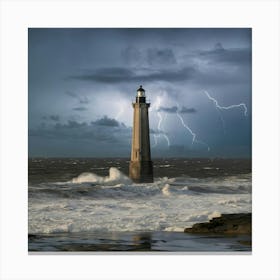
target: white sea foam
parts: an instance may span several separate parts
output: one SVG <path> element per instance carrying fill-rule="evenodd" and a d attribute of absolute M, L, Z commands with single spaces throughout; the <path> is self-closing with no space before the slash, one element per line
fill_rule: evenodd
<path fill-rule="evenodd" d="M 72 179 L 72 183 L 85 183 L 85 182 L 101 184 L 112 184 L 123 183 L 123 184 L 127 183 L 131 183 L 131 181 L 127 176 L 120 172 L 117 168 L 113 167 L 112 166 L 109 170 L 109 176 L 102 177 L 97 175 L 93 173 L 83 173 L 81 174 L 77 177 Z"/>
<path fill-rule="evenodd" d="M 169 196 L 170 194 L 170 189 L 169 191 L 170 185 L 168 184 L 164 184 L 166 185 L 162 188 L 162 192 L 165 196 Z"/>
<path fill-rule="evenodd" d="M 231 199 L 226 199 L 218 201 L 218 204 L 223 205 L 233 205 L 237 206 L 239 204 L 250 204 L 252 202 L 251 198 L 241 198 L 243 197 L 235 198 L 235 197 Z"/>
<path fill-rule="evenodd" d="M 223 178 L 208 178 L 204 179 L 190 178 L 169 178 L 165 177 L 156 179 L 154 183 L 146 184 L 134 184 L 116 168 L 110 168 L 109 176 L 102 177 L 92 173 L 84 173 L 69 182 L 59 184 L 53 183 L 34 185 L 29 189 L 29 233 L 40 233 L 108 231 L 180 231 L 198 222 L 204 222 L 223 213 L 251 212 L 251 176 L 235 176 Z"/>
<path fill-rule="evenodd" d="M 212 211 L 214 212 L 209 211 L 205 211 L 198 214 L 194 214 L 190 215 L 187 219 L 187 221 L 192 222 L 204 222 L 209 220 L 215 217 L 220 217 L 221 215 L 221 213 L 217 211 Z"/>

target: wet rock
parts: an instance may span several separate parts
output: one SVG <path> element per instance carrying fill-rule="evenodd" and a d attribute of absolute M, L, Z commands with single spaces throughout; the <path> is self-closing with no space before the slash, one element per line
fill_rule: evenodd
<path fill-rule="evenodd" d="M 251 213 L 240 213 L 236 214 L 222 214 L 221 217 L 212 218 L 209 222 L 203 223 L 198 223 L 193 225 L 192 228 L 185 228 L 184 232 L 189 233 L 208 233 L 231 234 L 251 234 Z"/>

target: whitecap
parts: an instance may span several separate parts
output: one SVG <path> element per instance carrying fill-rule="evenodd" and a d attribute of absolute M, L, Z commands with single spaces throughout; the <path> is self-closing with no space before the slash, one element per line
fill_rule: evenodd
<path fill-rule="evenodd" d="M 80 174 L 78 177 L 72 179 L 71 183 L 89 183 L 113 185 L 114 184 L 127 184 L 131 183 L 131 181 L 128 177 L 118 170 L 118 168 L 112 167 L 109 170 L 109 176 L 104 176 L 106 177 L 96 175 L 95 173 L 90 173 L 88 172 Z"/>
<path fill-rule="evenodd" d="M 163 195 L 168 196 L 170 196 L 170 189 L 169 191 L 170 185 L 169 184 L 165 184 L 163 188 L 162 187 L 162 191 Z"/>

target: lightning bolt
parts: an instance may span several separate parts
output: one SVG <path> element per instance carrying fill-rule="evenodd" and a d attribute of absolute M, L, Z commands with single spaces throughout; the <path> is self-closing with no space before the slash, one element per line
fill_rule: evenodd
<path fill-rule="evenodd" d="M 160 135 L 154 134 L 153 133 L 154 139 L 154 145 L 151 147 L 156 147 L 158 144 L 158 140 L 157 140 Z M 162 120 L 162 118 L 160 114 L 157 114 L 159 118 L 158 126 L 157 127 L 159 131 L 160 124 Z"/>
<path fill-rule="evenodd" d="M 161 127 L 162 121 L 163 123 L 166 119 L 166 114 L 163 120 L 162 116 L 158 110 L 160 106 L 161 102 L 161 100 L 159 96 L 158 95 L 155 104 L 151 111 L 153 111 L 154 106 L 155 107 L 155 110 L 159 119 L 158 123 L 157 128 L 160 133 L 160 131 L 164 132 L 160 135 L 155 135 L 154 133 L 154 139 L 155 143 L 154 143 L 153 147 L 156 147 L 158 143 L 157 138 L 161 136 L 162 135 L 165 139 L 169 148 L 170 144 L 170 140 L 166 133 Z"/>
<path fill-rule="evenodd" d="M 218 113 L 222 124 L 223 131 L 224 135 L 226 133 L 225 126 L 225 121 L 220 110 L 216 107 L 215 107 Z"/>
<path fill-rule="evenodd" d="M 197 137 L 196 135 L 193 131 L 184 121 L 182 117 L 179 113 L 178 108 L 176 114 L 179 119 L 180 120 L 182 125 L 192 136 L 192 146 L 195 143 L 201 144 L 206 146 L 208 151 L 210 151 L 210 148 L 208 144 L 202 141 L 198 140 L 197 141 Z M 179 105 L 177 102 L 177 106 L 179 109 Z"/>
<path fill-rule="evenodd" d="M 192 136 L 192 146 L 195 141 L 196 139 L 196 134 L 192 131 L 188 125 L 186 125 L 182 117 L 178 112 L 178 110 L 176 114 L 177 116 L 181 122 L 182 126 L 186 128 L 190 133 Z"/>
<path fill-rule="evenodd" d="M 157 138 L 157 137 L 154 133 L 153 137 L 154 135 L 154 145 L 153 143 L 152 147 L 156 147 L 158 143 Z"/>
<path fill-rule="evenodd" d="M 243 108 L 244 112 L 244 116 L 248 115 L 247 114 L 247 107 L 245 103 L 236 104 L 236 105 L 225 106 L 221 106 L 217 103 L 219 102 L 211 96 L 209 94 L 207 91 L 204 91 L 205 95 L 209 98 L 208 99 L 212 101 L 216 108 L 217 109 L 223 110 L 227 110 L 235 108 Z"/>
<path fill-rule="evenodd" d="M 161 128 L 161 123 L 166 120 L 166 115 L 167 117 L 166 113 L 164 119 L 162 117 L 160 113 L 158 111 L 157 113 L 159 117 L 158 129 L 159 131 L 163 131 L 165 133 L 163 134 L 162 134 L 165 139 L 166 139 L 168 147 L 170 146 L 170 141 L 168 137 L 164 131 L 164 128 Z"/>

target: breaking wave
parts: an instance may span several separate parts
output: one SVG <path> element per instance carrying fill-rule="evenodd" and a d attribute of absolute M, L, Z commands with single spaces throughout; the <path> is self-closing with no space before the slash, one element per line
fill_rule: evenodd
<path fill-rule="evenodd" d="M 110 167 L 108 176 L 99 176 L 93 173 L 82 173 L 68 182 L 46 183 L 33 184 L 29 186 L 29 233 L 42 233 L 108 231 L 181 231 L 195 223 L 207 221 L 213 217 L 217 217 L 222 213 L 251 212 L 251 175 L 241 175 L 225 177 L 203 178 L 180 177 L 174 178 L 161 177 L 155 179 L 154 183 L 144 184 L 135 184 L 124 174 L 116 168 Z"/>
<path fill-rule="evenodd" d="M 109 170 L 109 176 L 104 176 L 106 177 L 99 176 L 93 173 L 83 173 L 81 174 L 77 177 L 72 179 L 71 183 L 83 183 L 87 182 L 99 184 L 107 184 L 105 185 L 112 184 L 127 184 L 131 183 L 131 181 L 127 176 L 120 172 L 117 168 L 113 167 L 112 166 Z"/>

